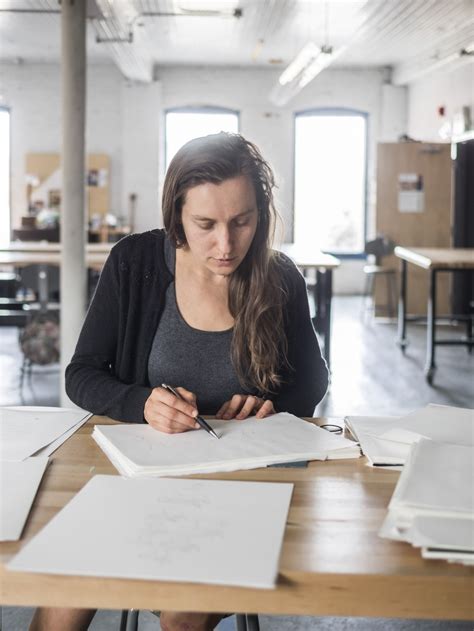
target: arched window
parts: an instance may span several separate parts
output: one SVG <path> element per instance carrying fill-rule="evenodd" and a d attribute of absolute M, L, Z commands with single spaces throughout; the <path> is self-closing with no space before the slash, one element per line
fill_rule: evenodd
<path fill-rule="evenodd" d="M 238 112 L 227 108 L 205 107 L 194 108 L 190 107 L 168 109 L 165 114 L 165 165 L 167 169 L 171 160 L 180 147 L 190 140 L 194 138 L 224 131 L 236 133 L 239 131 L 239 116 Z"/>
<path fill-rule="evenodd" d="M 0 106 L 0 242 L 5 245 L 10 242 L 10 113 L 8 109 Z"/>
<path fill-rule="evenodd" d="M 295 170 L 294 193 L 294 240 L 298 243 L 311 245 L 324 251 L 342 255 L 360 255 L 364 250 L 366 227 L 367 185 L 367 113 L 341 108 L 329 108 L 301 112 L 295 115 Z"/>

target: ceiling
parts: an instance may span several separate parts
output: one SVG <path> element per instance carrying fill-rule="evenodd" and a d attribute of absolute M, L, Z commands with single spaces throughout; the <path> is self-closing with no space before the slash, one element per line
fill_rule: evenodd
<path fill-rule="evenodd" d="M 426 72 L 450 64 L 471 62 L 474 56 L 460 55 L 460 51 L 474 46 L 474 0 L 158 0 L 88 0 L 87 50 L 90 63 L 114 62 L 127 78 L 144 81 L 152 81 L 154 67 L 169 65 L 249 66 L 284 68 L 310 39 L 319 45 L 327 44 L 340 51 L 333 66 L 392 67 L 394 84 L 406 84 Z M 58 0 L 0 0 L 0 60 L 14 62 L 58 62 L 60 58 L 60 8 Z M 241 17 L 233 17 L 235 10 L 242 13 Z M 220 15 L 211 15 L 205 11 L 217 11 Z"/>

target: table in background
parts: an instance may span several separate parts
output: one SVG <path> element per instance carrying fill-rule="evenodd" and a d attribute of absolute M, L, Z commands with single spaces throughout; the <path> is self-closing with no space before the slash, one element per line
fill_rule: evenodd
<path fill-rule="evenodd" d="M 431 385 L 436 371 L 435 356 L 435 346 L 440 345 L 466 345 L 471 349 L 474 345 L 474 339 L 472 329 L 472 319 L 468 318 L 467 339 L 450 339 L 436 340 L 436 288 L 438 274 L 442 272 L 453 272 L 472 273 L 474 269 L 474 249 L 448 248 L 411 248 L 397 246 L 394 252 L 397 257 L 401 259 L 401 274 L 400 295 L 398 315 L 398 342 L 403 351 L 407 345 L 406 330 L 406 324 L 411 318 L 406 313 L 407 275 L 407 262 L 427 270 L 430 276 L 429 281 L 429 290 L 427 310 L 427 351 L 425 371 L 427 381 Z"/>
<path fill-rule="evenodd" d="M 331 319 L 332 289 L 332 271 L 340 266 L 340 260 L 333 256 L 322 252 L 318 250 L 296 244 L 283 244 L 280 249 L 295 262 L 294 263 L 305 273 L 305 270 L 315 270 L 316 276 L 316 281 L 313 287 L 313 295 L 315 306 L 315 316 L 312 320 L 316 330 L 323 338 L 323 355 L 329 367 L 330 365 Z"/>
<path fill-rule="evenodd" d="M 61 266 L 61 245 L 57 243 L 12 243 L 7 246 L 0 247 L 0 267 L 20 268 L 34 265 L 38 265 L 38 298 L 41 310 L 46 310 L 49 298 L 48 281 L 48 266 Z M 113 244 L 100 243 L 98 244 L 87 244 L 86 249 L 86 265 L 89 270 L 101 271 Z"/>
<path fill-rule="evenodd" d="M 37 532 L 96 474 L 116 474 L 115 469 L 91 437 L 93 425 L 113 422 L 103 417 L 94 417 L 55 453 L 42 481 L 21 542 L 0 543 L 0 601 L 3 605 L 127 609 L 145 609 L 327 616 L 362 616 L 469 620 L 474 618 L 473 590 L 474 569 L 441 561 L 423 560 L 419 551 L 408 544 L 381 539 L 377 534 L 399 474 L 393 471 L 366 467 L 366 459 L 313 462 L 306 468 L 269 468 L 213 475 L 192 476 L 197 478 L 283 482 L 295 484 L 283 543 L 278 581 L 274 590 L 125 579 L 50 575 L 7 571 L 5 563 Z"/>

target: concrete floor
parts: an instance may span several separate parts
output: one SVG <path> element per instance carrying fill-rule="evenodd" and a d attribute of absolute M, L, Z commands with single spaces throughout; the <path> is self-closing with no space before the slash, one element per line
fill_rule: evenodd
<path fill-rule="evenodd" d="M 395 344 L 396 323 L 375 323 L 365 311 L 359 297 L 336 297 L 334 301 L 332 339 L 332 382 L 330 391 L 318 409 L 318 414 L 339 418 L 351 414 L 387 414 L 400 415 L 431 402 L 474 408 L 474 356 L 461 347 L 440 347 L 437 351 L 438 368 L 433 388 L 426 383 L 423 373 L 426 330 L 424 326 L 412 325 L 408 328 L 409 346 L 404 356 Z M 369 618 L 342 618 L 280 617 L 260 616 L 261 631 L 413 631 L 474 631 L 474 622 L 424 621 Z M 21 356 L 17 341 L 17 329 L 0 327 L 0 405 L 20 405 L 19 376 Z M 33 390 L 24 387 L 23 398 L 24 404 L 45 405 L 59 405 L 59 369 L 55 367 L 35 368 L 32 383 Z M 25 608 L 3 608 L 0 631 L 26 631 L 33 611 Z M 119 612 L 99 611 L 90 627 L 91 631 L 119 631 Z M 159 631 L 159 620 L 149 612 L 140 612 L 139 631 Z M 234 617 L 221 621 L 218 631 L 230 631 L 235 628 Z M 456 330 L 441 330 L 440 336 L 456 335 Z"/>

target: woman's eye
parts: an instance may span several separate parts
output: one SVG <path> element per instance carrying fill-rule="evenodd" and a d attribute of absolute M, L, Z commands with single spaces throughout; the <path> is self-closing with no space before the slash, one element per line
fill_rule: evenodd
<path fill-rule="evenodd" d="M 213 225 L 214 224 L 200 224 L 199 228 L 200 227 L 203 230 L 208 230 L 212 229 Z"/>
<path fill-rule="evenodd" d="M 246 218 L 245 220 L 243 220 L 235 222 L 235 225 L 238 227 L 242 227 L 246 226 L 249 222 L 248 218 L 247 220 Z"/>

